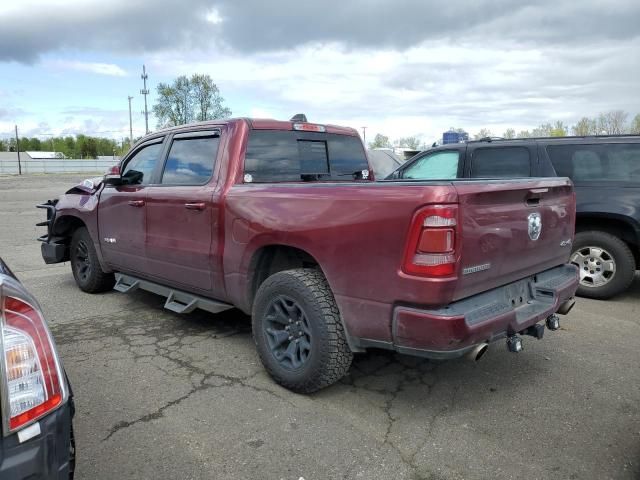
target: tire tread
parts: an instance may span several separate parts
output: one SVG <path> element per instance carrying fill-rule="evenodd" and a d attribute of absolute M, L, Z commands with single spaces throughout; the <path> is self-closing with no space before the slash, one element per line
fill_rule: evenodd
<path fill-rule="evenodd" d="M 260 328 L 255 309 L 258 299 L 268 290 L 276 286 L 302 290 L 308 295 L 308 302 L 317 315 L 324 320 L 325 334 L 324 340 L 319 343 L 321 362 L 320 367 L 303 381 L 291 381 L 281 376 L 269 363 L 263 359 L 263 363 L 267 371 L 279 384 L 291 390 L 302 393 L 311 393 L 326 387 L 336 382 L 344 376 L 349 370 L 353 357 L 351 350 L 348 344 L 338 308 L 330 288 L 323 274 L 316 269 L 304 268 L 284 271 L 275 274 L 265 280 L 258 290 L 254 304 L 254 328 Z M 263 354 L 261 347 L 257 345 L 261 358 Z"/>

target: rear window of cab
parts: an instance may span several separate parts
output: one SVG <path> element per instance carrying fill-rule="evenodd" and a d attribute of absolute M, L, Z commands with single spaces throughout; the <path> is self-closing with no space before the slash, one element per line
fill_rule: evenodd
<path fill-rule="evenodd" d="M 254 130 L 250 132 L 244 164 L 244 183 L 292 182 L 307 181 L 340 181 L 367 180 L 369 176 L 369 165 L 360 137 L 319 132 L 262 130 Z"/>

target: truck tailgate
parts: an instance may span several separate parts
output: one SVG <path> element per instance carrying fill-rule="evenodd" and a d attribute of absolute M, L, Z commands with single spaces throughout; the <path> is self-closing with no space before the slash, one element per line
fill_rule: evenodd
<path fill-rule="evenodd" d="M 453 183 L 459 195 L 459 246 L 460 258 L 459 275 L 453 300 L 459 299 L 527 277 L 561 264 L 568 262 L 574 234 L 575 208 L 575 197 L 570 179 L 555 178 L 524 180 L 520 179 L 497 182 L 462 181 Z"/>

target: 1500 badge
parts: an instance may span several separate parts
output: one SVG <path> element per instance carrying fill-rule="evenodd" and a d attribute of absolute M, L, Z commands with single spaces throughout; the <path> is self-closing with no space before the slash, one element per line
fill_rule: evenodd
<path fill-rule="evenodd" d="M 560 246 L 563 247 L 571 246 L 572 245 L 572 241 L 571 239 L 567 239 L 560 242 Z"/>

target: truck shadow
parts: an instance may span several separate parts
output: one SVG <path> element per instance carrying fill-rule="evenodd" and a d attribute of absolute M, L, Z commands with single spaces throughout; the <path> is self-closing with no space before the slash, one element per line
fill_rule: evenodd
<path fill-rule="evenodd" d="M 371 393 L 394 397 L 394 401 L 404 399 L 410 403 L 421 403 L 429 396 L 445 389 L 449 391 L 441 400 L 446 403 L 450 402 L 453 389 L 464 391 L 463 397 L 474 397 L 474 405 L 485 400 L 490 403 L 496 394 L 509 395 L 521 385 L 523 375 L 544 375 L 551 367 L 551 362 L 538 349 L 534 339 L 525 339 L 531 346 L 530 350 L 518 355 L 507 352 L 503 341 L 491 345 L 487 354 L 478 363 L 463 359 L 437 361 L 399 354 L 391 351 L 373 349 L 361 354 L 356 354 L 348 374 L 335 385 L 311 395 L 311 397 L 331 401 L 331 397 L 343 395 L 346 390 L 357 395 Z M 251 332 L 251 318 L 238 310 L 231 310 L 214 315 L 203 311 L 197 311 L 184 315 L 174 314 L 163 309 L 164 299 L 143 291 L 131 294 L 144 310 L 151 309 L 161 311 L 171 319 L 171 327 L 176 335 L 204 335 L 217 338 L 232 336 L 239 340 L 248 355 L 256 355 Z M 283 395 L 296 395 L 275 384 L 265 373 L 264 386 Z"/>

